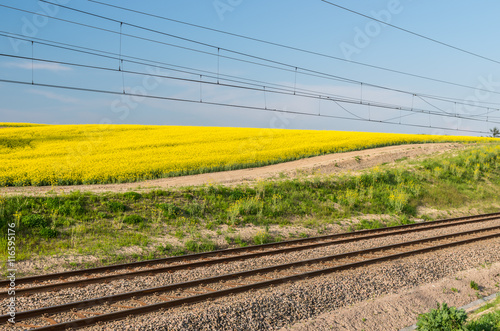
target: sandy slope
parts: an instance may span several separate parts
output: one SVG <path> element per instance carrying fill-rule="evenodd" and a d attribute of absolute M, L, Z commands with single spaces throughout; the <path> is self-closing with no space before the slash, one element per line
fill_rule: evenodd
<path fill-rule="evenodd" d="M 300 173 L 316 172 L 325 173 L 335 173 L 359 170 L 394 161 L 403 158 L 413 158 L 423 155 L 428 155 L 458 149 L 463 149 L 465 145 L 454 143 L 435 143 L 433 144 L 418 144 L 391 146 L 351 152 L 331 154 L 309 158 L 262 167 L 212 173 L 159 179 L 133 183 L 96 185 L 55 186 L 31 187 L 12 187 L 0 188 L 0 195 L 43 195 L 49 192 L 60 194 L 65 194 L 72 191 L 91 192 L 97 193 L 110 192 L 143 191 L 175 187 L 192 186 L 207 184 L 236 184 L 273 177 L 284 173 L 289 177 L 293 177 Z"/>

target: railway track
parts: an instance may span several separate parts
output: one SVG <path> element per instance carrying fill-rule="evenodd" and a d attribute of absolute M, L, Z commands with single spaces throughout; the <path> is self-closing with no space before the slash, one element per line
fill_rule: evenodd
<path fill-rule="evenodd" d="M 145 275 L 149 275 L 191 268 L 197 268 L 216 264 L 248 259 L 309 249 L 383 237 L 456 226 L 493 220 L 500 219 L 500 213 L 481 215 L 447 219 L 424 223 L 418 223 L 378 229 L 366 230 L 279 242 L 261 245 L 244 247 L 173 257 L 108 266 L 21 278 L 16 279 L 17 288 L 16 293 L 20 295 L 49 291 L 76 286 L 81 286 L 109 281 L 124 278 L 131 278 Z M 0 281 L 0 287 L 6 289 L 0 292 L 0 298 L 8 297 L 9 280 Z"/>
<path fill-rule="evenodd" d="M 102 297 L 17 313 L 15 321 L 24 321 L 18 326 L 43 330 L 64 330 L 127 317 L 218 297 L 249 290 L 361 266 L 429 251 L 498 237 L 500 236 L 500 225 L 496 224 L 488 227 L 389 245 L 267 267 L 178 283 L 152 288 Z M 437 229 L 500 219 L 500 213 L 465 217 L 380 229 L 302 239 L 286 242 L 224 250 L 220 251 L 120 265 L 19 279 L 23 284 L 32 285 L 15 291 L 17 295 L 28 295 L 35 292 L 52 291 L 65 287 L 80 286 L 153 273 L 170 272 L 177 270 L 196 268 L 215 264 L 319 247 L 420 231 L 427 231 Z M 70 280 L 83 272 L 98 276 L 79 280 Z M 105 275 L 104 274 L 133 267 L 138 269 L 126 272 Z M 6 323 L 10 315 L 2 315 L 0 319 L 0 323 Z M 41 285 L 32 282 L 48 281 L 53 283 Z M 58 279 L 66 278 L 65 282 Z"/>

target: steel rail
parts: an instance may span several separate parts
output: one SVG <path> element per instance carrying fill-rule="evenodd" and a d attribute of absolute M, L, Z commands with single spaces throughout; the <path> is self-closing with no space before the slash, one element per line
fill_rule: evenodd
<path fill-rule="evenodd" d="M 211 283 L 251 276 L 258 274 L 265 273 L 324 262 L 387 250 L 417 245 L 438 240 L 442 240 L 489 231 L 500 230 L 500 226 L 485 228 L 405 242 L 368 249 L 324 257 L 246 271 L 230 274 L 180 283 L 93 299 L 28 311 L 16 313 L 16 320 L 18 321 L 53 313 L 58 313 L 85 308 L 128 299 L 138 297 Z M 165 308 L 170 308 L 188 303 L 192 303 L 250 290 L 320 275 L 333 272 L 389 260 L 439 249 L 470 243 L 476 241 L 500 237 L 500 232 L 491 234 L 417 249 L 340 265 L 332 267 L 255 283 L 169 301 L 120 311 L 39 328 L 36 330 L 65 330 L 69 328 L 78 328 L 101 322 L 121 319 L 133 315 L 143 314 Z M 10 315 L 2 315 L 0 319 L 0 323 L 6 323 Z"/>
<path fill-rule="evenodd" d="M 427 227 L 420 227 L 390 232 L 385 231 L 381 233 L 369 234 L 375 231 L 370 230 L 363 232 L 361 237 L 354 237 L 330 241 L 308 244 L 301 246 L 295 246 L 272 250 L 258 252 L 214 259 L 163 267 L 102 276 L 84 279 L 56 283 L 17 289 L 15 294 L 20 295 L 50 291 L 58 289 L 67 288 L 105 282 L 118 279 L 124 279 L 147 275 L 169 272 L 186 269 L 203 267 L 211 265 L 267 256 L 323 247 L 347 243 L 355 241 L 373 239 L 388 236 L 431 230 L 446 227 L 457 226 L 465 224 L 474 223 L 498 219 L 496 216 L 490 218 L 467 220 L 451 224 L 436 224 L 426 223 Z M 8 291 L 4 291 L 0 293 L 0 298 L 5 298 L 9 296 Z M 401 226 L 396 227 L 401 229 Z M 258 246 L 252 246 L 257 248 Z"/>
<path fill-rule="evenodd" d="M 16 279 L 16 284 L 19 285 L 48 280 L 66 278 L 74 276 L 86 276 L 97 273 L 102 273 L 124 269 L 140 267 L 151 267 L 157 264 L 171 263 L 196 259 L 200 259 L 213 256 L 219 256 L 232 254 L 236 254 L 249 251 L 260 250 L 282 246 L 288 246 L 338 238 L 346 238 L 358 240 L 362 240 L 368 237 L 362 237 L 366 234 L 390 232 L 386 235 L 400 234 L 396 230 L 401 229 L 420 229 L 413 231 L 423 231 L 438 228 L 437 224 L 444 224 L 453 222 L 457 222 L 456 224 L 440 226 L 443 227 L 492 220 L 500 218 L 500 212 L 496 213 L 460 217 L 427 222 L 410 224 L 376 229 L 362 230 L 351 232 L 320 236 L 308 238 L 304 238 L 260 245 L 233 248 L 187 255 L 162 258 L 158 259 L 106 266 L 84 269 L 34 276 L 24 277 Z M 5 287 L 9 285 L 10 280 L 1 280 L 0 287 Z M 352 236 L 361 236 L 354 238 Z"/>

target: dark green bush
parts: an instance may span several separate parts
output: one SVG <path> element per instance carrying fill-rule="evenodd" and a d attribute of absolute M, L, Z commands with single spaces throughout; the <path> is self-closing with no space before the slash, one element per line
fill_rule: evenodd
<path fill-rule="evenodd" d="M 144 220 L 141 216 L 137 215 L 128 215 L 124 218 L 123 222 L 127 224 L 140 224 L 140 223 L 144 222 Z"/>
<path fill-rule="evenodd" d="M 122 203 L 118 201 L 108 201 L 106 204 L 107 208 L 112 212 L 122 212 L 126 211 L 127 207 Z"/>
<path fill-rule="evenodd" d="M 203 217 L 205 210 L 205 206 L 196 202 L 190 202 L 192 203 L 188 203 L 184 208 L 184 212 L 185 211 L 187 215 L 194 217 Z"/>
<path fill-rule="evenodd" d="M 23 216 L 21 219 L 21 224 L 28 228 L 41 228 L 49 226 L 49 221 L 42 216 L 43 215 L 35 214 L 30 214 L 32 215 Z"/>
<path fill-rule="evenodd" d="M 126 192 L 128 193 L 124 193 L 124 197 L 130 200 L 134 200 L 135 201 L 140 199 L 141 197 L 142 199 L 142 195 L 138 193 L 134 192 Z"/>
<path fill-rule="evenodd" d="M 467 317 L 467 313 L 463 310 L 458 310 L 454 307 L 448 307 L 446 303 L 443 303 L 442 306 L 437 305 L 437 309 L 433 309 L 428 313 L 424 314 L 420 314 L 417 321 L 417 330 L 424 331 L 460 331 L 465 330 L 465 324 Z"/>
<path fill-rule="evenodd" d="M 157 206 L 162 210 L 163 210 L 164 214 L 165 217 L 170 219 L 174 218 L 183 213 L 183 210 L 177 206 L 171 203 L 164 203 Z"/>
<path fill-rule="evenodd" d="M 66 216 L 70 216 L 76 218 L 81 215 L 85 214 L 86 210 L 85 209 L 85 204 L 83 200 L 77 199 L 79 200 L 66 200 L 63 205 L 59 206 L 58 210 L 59 214 Z"/>
<path fill-rule="evenodd" d="M 48 239 L 57 237 L 59 233 L 57 230 L 49 228 L 44 227 L 39 230 L 39 235 L 43 238 Z"/>

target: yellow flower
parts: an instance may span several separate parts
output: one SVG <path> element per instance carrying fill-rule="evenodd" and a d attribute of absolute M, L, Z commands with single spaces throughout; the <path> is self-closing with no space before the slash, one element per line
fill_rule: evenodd
<path fill-rule="evenodd" d="M 137 181 L 156 178 L 263 165 L 322 154 L 409 143 L 453 141 L 487 141 L 491 138 L 438 136 L 357 132 L 240 128 L 160 126 L 120 125 L 41 125 L 39 126 L 9 127 L 0 130 L 0 186 L 58 185 L 110 183 Z M 9 126 L 8 122 L 0 126 Z M 467 159 L 465 163 L 474 161 Z"/>

